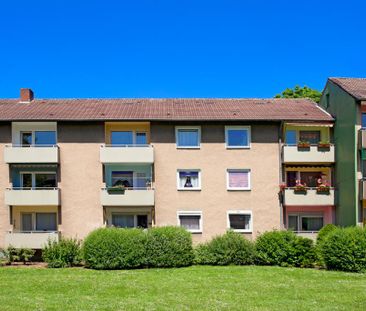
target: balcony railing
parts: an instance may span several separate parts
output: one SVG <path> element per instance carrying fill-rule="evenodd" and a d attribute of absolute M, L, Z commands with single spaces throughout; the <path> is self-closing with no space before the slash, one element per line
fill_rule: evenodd
<path fill-rule="evenodd" d="M 331 163 L 335 162 L 335 149 L 334 145 L 330 144 L 329 147 L 323 147 L 316 145 L 311 145 L 307 147 L 299 147 L 296 145 L 283 145 L 283 162 L 286 163 Z"/>
<path fill-rule="evenodd" d="M 5 205 L 32 206 L 60 205 L 60 192 L 59 188 L 45 187 L 15 187 L 11 188 L 7 188 L 5 192 Z"/>
<path fill-rule="evenodd" d="M 12 145 L 6 145 L 4 149 L 4 161 L 7 163 L 59 163 L 59 154 L 57 145 L 18 145 L 14 144 Z"/>
<path fill-rule="evenodd" d="M 154 163 L 154 151 L 152 145 L 142 144 L 138 145 L 134 144 L 135 145 L 102 145 L 100 149 L 100 161 L 103 163 Z"/>
<path fill-rule="evenodd" d="M 321 205 L 331 206 L 335 205 L 335 188 L 330 188 L 329 192 L 318 191 L 317 188 L 309 188 L 305 191 L 295 191 L 295 188 L 290 187 L 284 189 L 284 205 L 291 206 L 323 206 Z"/>
<path fill-rule="evenodd" d="M 48 240 L 57 241 L 59 240 L 59 231 L 8 231 L 5 236 L 5 246 L 12 246 L 16 248 L 22 248 L 41 249 L 47 244 Z"/>

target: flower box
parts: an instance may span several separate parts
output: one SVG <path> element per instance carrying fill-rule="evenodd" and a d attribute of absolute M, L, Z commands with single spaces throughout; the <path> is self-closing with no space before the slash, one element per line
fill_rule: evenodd
<path fill-rule="evenodd" d="M 321 149 L 330 149 L 330 145 L 331 146 L 329 142 L 319 142 L 318 144 L 318 148 Z"/>
<path fill-rule="evenodd" d="M 322 186 L 318 186 L 316 189 L 317 193 L 320 194 L 329 194 L 330 192 L 330 187 L 325 185 L 320 185 Z"/>
<path fill-rule="evenodd" d="M 114 186 L 112 187 L 108 187 L 107 190 L 108 194 L 124 194 L 125 192 L 125 187 L 118 186 Z"/>
<path fill-rule="evenodd" d="M 310 148 L 310 142 L 304 141 L 299 141 L 297 145 L 298 147 L 298 148 L 302 149 L 306 149 Z"/>
<path fill-rule="evenodd" d="M 298 193 L 305 194 L 307 193 L 307 189 L 308 189 L 306 186 L 302 185 L 298 185 L 294 187 L 294 193 Z"/>

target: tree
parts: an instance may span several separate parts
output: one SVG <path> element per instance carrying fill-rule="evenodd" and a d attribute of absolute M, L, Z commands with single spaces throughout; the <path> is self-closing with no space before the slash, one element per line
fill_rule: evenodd
<path fill-rule="evenodd" d="M 297 85 L 293 88 L 286 88 L 281 94 L 277 94 L 274 98 L 308 98 L 316 102 L 317 103 L 319 103 L 321 95 L 322 94 L 318 90 L 307 87 L 308 86 L 301 87 Z"/>

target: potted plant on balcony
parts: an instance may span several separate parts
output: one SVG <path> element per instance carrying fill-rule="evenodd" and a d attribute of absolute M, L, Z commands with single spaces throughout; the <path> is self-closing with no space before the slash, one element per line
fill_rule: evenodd
<path fill-rule="evenodd" d="M 330 148 L 330 142 L 328 141 L 320 141 L 318 144 L 318 149 L 320 149 L 329 150 Z"/>
<path fill-rule="evenodd" d="M 285 183 L 283 183 L 279 185 L 280 191 L 283 192 L 286 188 L 287 187 Z"/>
<path fill-rule="evenodd" d="M 299 141 L 297 145 L 299 149 L 309 149 L 310 147 L 310 142 L 308 141 Z"/>
<path fill-rule="evenodd" d="M 125 187 L 122 185 L 115 185 L 107 188 L 107 192 L 110 194 L 124 194 L 125 192 Z"/>
<path fill-rule="evenodd" d="M 306 183 L 302 183 L 301 181 L 297 180 L 296 179 L 296 184 L 294 188 L 294 193 L 297 194 L 306 194 L 307 192 L 308 187 L 307 187 Z"/>
<path fill-rule="evenodd" d="M 316 190 L 318 194 L 330 194 L 330 185 L 326 183 L 322 183 L 317 186 Z"/>

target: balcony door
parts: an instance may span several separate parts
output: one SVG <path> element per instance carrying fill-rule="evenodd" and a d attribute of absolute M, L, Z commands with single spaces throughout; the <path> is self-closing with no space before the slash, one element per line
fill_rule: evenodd
<path fill-rule="evenodd" d="M 22 172 L 20 173 L 21 179 L 21 187 L 24 188 L 56 188 L 57 186 L 57 177 L 55 172 Z"/>
<path fill-rule="evenodd" d="M 33 215 L 30 213 L 22 213 L 21 218 L 21 230 L 24 231 L 33 231 Z"/>

